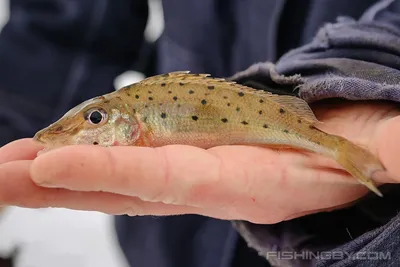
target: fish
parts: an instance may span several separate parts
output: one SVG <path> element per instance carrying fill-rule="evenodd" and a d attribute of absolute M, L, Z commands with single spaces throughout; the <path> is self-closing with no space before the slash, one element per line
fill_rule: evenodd
<path fill-rule="evenodd" d="M 115 146 L 131 146 L 154 147 L 177 144 L 194 146 L 205 149 L 226 145 L 240 145 L 263 146 L 274 148 L 289 148 L 316 153 L 331 158 L 360 183 L 379 196 L 383 196 L 373 180 L 373 173 L 386 170 L 382 163 L 368 150 L 340 136 L 327 133 L 318 128 L 319 121 L 306 101 L 294 95 L 280 95 L 246 86 L 227 79 L 214 77 L 208 74 L 199 74 L 186 71 L 176 71 L 152 76 L 109 93 L 91 98 L 70 109 L 55 122 L 39 131 L 32 138 L 45 146 L 45 151 L 64 146 L 86 144 L 106 147 Z"/>

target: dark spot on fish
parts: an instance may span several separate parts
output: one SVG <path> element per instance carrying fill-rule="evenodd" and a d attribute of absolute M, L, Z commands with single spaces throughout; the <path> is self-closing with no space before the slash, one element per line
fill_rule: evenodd
<path fill-rule="evenodd" d="M 136 113 L 136 109 L 134 107 L 132 111 L 133 111 L 133 115 L 134 114 Z"/>
<path fill-rule="evenodd" d="M 201 104 L 206 105 L 207 103 L 207 102 L 204 98 L 201 102 Z"/>
<path fill-rule="evenodd" d="M 159 106 L 162 106 L 163 104 L 164 103 L 159 103 Z"/>
<path fill-rule="evenodd" d="M 261 109 L 258 113 L 261 115 L 263 112 Z"/>
<path fill-rule="evenodd" d="M 299 118 L 297 122 L 299 123 L 303 123 L 302 122 Z"/>
<path fill-rule="evenodd" d="M 285 110 L 282 108 L 281 107 L 279 111 L 281 114 L 285 113 Z"/>
<path fill-rule="evenodd" d="M 94 143 L 93 141 L 93 145 L 98 145 L 99 143 L 95 141 Z"/>
<path fill-rule="evenodd" d="M 167 116 L 167 114 L 165 113 L 161 113 L 161 118 L 165 119 Z"/>
<path fill-rule="evenodd" d="M 285 129 L 285 130 L 282 131 L 285 133 L 289 133 L 289 131 Z"/>
<path fill-rule="evenodd" d="M 151 97 L 148 98 L 150 101 L 154 99 Z"/>
<path fill-rule="evenodd" d="M 177 96 L 174 96 L 173 99 L 174 101 L 178 100 Z"/>
<path fill-rule="evenodd" d="M 243 92 L 239 92 L 238 94 L 240 97 L 244 96 L 244 93 Z"/>
<path fill-rule="evenodd" d="M 248 122 L 244 121 L 240 122 L 244 125 L 248 125 Z"/>
<path fill-rule="evenodd" d="M 240 110 L 239 106 L 238 108 L 237 106 L 236 111 L 239 112 Z"/>
<path fill-rule="evenodd" d="M 316 127 L 312 125 L 310 125 L 309 128 L 312 129 L 316 129 Z"/>
<path fill-rule="evenodd" d="M 177 107 L 180 108 L 181 106 L 181 104 L 178 104 Z"/>
<path fill-rule="evenodd" d="M 201 75 L 199 74 L 192 74 L 195 76 L 199 77 Z"/>
<path fill-rule="evenodd" d="M 227 123 L 229 121 L 225 118 L 223 118 L 220 120 L 224 123 Z"/>
<path fill-rule="evenodd" d="M 170 74 L 166 73 L 162 75 L 160 76 L 162 77 L 169 77 L 169 75 Z"/>
<path fill-rule="evenodd" d="M 228 97 L 227 96 L 223 96 L 224 99 L 228 99 Z"/>
<path fill-rule="evenodd" d="M 269 125 L 265 124 L 264 123 L 263 128 L 268 128 L 268 126 Z"/>
<path fill-rule="evenodd" d="M 144 121 L 146 124 L 148 117 L 144 117 L 143 119 L 143 123 Z"/>
<path fill-rule="evenodd" d="M 151 92 L 153 91 L 148 91 L 149 94 L 153 93 Z"/>
<path fill-rule="evenodd" d="M 231 104 L 229 103 L 227 103 L 227 106 L 231 106 Z"/>
<path fill-rule="evenodd" d="M 110 103 L 110 100 L 106 100 L 105 99 L 104 104 L 106 104 Z"/>
<path fill-rule="evenodd" d="M 189 90 L 189 94 L 193 94 L 195 92 L 193 90 Z"/>
<path fill-rule="evenodd" d="M 320 145 L 320 143 L 321 142 L 317 141 L 316 144 Z"/>
<path fill-rule="evenodd" d="M 260 103 L 264 103 L 264 100 L 262 99 L 259 100 Z"/>
<path fill-rule="evenodd" d="M 161 83 L 161 86 L 164 87 L 166 86 L 166 83 Z"/>
<path fill-rule="evenodd" d="M 54 130 L 58 132 L 63 130 L 63 127 L 61 125 L 59 126 Z"/>
<path fill-rule="evenodd" d="M 179 84 L 180 86 L 184 86 L 184 83 L 180 82 Z"/>
<path fill-rule="evenodd" d="M 205 96 L 211 95 L 209 93 L 205 93 Z"/>
<path fill-rule="evenodd" d="M 131 96 L 132 95 L 128 92 L 126 92 L 127 96 Z"/>
<path fill-rule="evenodd" d="M 148 108 L 148 105 L 143 106 L 146 108 Z"/>
<path fill-rule="evenodd" d="M 173 93 L 171 92 L 173 91 L 168 91 L 169 94 Z"/>
<path fill-rule="evenodd" d="M 195 121 L 199 120 L 198 119 L 198 117 L 196 116 L 192 116 L 192 119 Z"/>
<path fill-rule="evenodd" d="M 138 99 L 139 99 L 139 95 L 135 95 L 135 98 Z"/>
<path fill-rule="evenodd" d="M 209 86 L 208 87 L 209 90 L 214 90 L 215 88 L 215 87 L 211 85 Z"/>
<path fill-rule="evenodd" d="M 80 130 L 78 127 L 74 129 L 69 133 L 72 135 L 73 135 L 79 132 Z"/>

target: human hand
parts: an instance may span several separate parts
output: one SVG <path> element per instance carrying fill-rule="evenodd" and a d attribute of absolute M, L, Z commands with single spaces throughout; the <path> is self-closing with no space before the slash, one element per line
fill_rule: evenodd
<path fill-rule="evenodd" d="M 11 143 L 0 149 L 0 205 L 13 205 L 33 208 L 48 207 L 63 207 L 72 209 L 101 211 L 109 214 L 156 215 L 198 214 L 223 219 L 237 219 L 250 221 L 256 223 L 274 223 L 312 213 L 342 207 L 365 195 L 369 191 L 347 174 L 332 160 L 313 154 L 246 146 L 222 146 L 206 150 L 188 146 L 176 145 L 156 148 L 126 147 L 71 146 L 53 150 L 36 157 L 37 152 L 43 148 L 29 139 L 22 139 Z M 379 178 L 379 183 L 397 183 L 400 179 L 400 167 L 397 163 L 397 159 L 400 155 L 400 144 L 397 140 L 400 133 L 400 112 L 394 104 L 379 102 L 357 102 L 341 101 L 337 103 L 320 102 L 312 107 L 319 120 L 324 122 L 321 129 L 327 132 L 343 136 L 362 145 L 378 156 L 387 169 L 387 175 Z"/>

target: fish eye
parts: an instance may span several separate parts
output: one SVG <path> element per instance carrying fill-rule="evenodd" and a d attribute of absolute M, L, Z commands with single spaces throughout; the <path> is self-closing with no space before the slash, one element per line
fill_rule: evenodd
<path fill-rule="evenodd" d="M 105 111 L 101 109 L 93 109 L 88 112 L 87 119 L 88 122 L 94 125 L 97 125 L 104 121 L 106 119 L 107 115 Z"/>

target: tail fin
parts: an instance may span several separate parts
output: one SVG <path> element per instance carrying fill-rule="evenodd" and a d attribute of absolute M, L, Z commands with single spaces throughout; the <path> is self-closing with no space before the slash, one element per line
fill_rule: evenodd
<path fill-rule="evenodd" d="M 376 186 L 372 178 L 373 173 L 377 171 L 385 171 L 385 169 L 381 162 L 370 152 L 346 140 L 342 140 L 341 145 L 342 145 L 338 152 L 337 158 L 337 162 L 345 168 L 345 170 L 355 177 L 358 181 L 380 197 L 383 197 L 383 195 Z"/>

